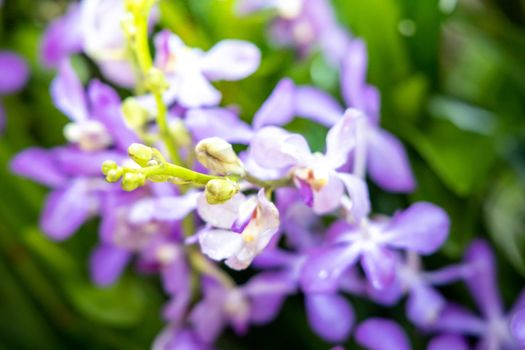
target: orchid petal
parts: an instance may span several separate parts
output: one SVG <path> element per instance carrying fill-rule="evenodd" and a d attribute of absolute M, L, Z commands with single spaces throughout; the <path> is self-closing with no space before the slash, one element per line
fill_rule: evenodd
<path fill-rule="evenodd" d="M 253 44 L 245 41 L 229 39 L 221 41 L 211 48 L 203 57 L 200 64 L 202 73 L 211 81 L 222 80 L 228 80 L 230 81 L 243 79 L 255 72 L 260 64 L 261 54 L 258 48 Z"/>
<path fill-rule="evenodd" d="M 244 122 L 233 112 L 227 109 L 221 108 L 212 108 L 208 109 L 193 109 L 188 111 L 185 118 L 185 123 L 197 142 L 205 138 L 212 137 L 219 137 L 229 142 L 234 143 L 248 144 L 253 136 L 253 132 L 250 126 Z"/>
<path fill-rule="evenodd" d="M 7 51 L 0 51 L 0 95 L 4 95 L 13 93 L 23 88 L 28 78 L 29 72 L 27 65 L 24 59 L 15 53 Z"/>
<path fill-rule="evenodd" d="M 310 293 L 305 296 L 306 311 L 309 323 L 314 332 L 324 339 L 331 342 L 340 342 L 347 339 L 354 321 L 354 312 L 348 300 L 342 296 L 335 294 L 316 294 Z"/>
<path fill-rule="evenodd" d="M 343 114 L 343 110 L 338 102 L 332 96 L 321 90 L 307 86 L 301 86 L 296 88 L 295 93 L 295 114 L 299 116 L 312 120 L 328 127 L 330 127 L 337 123 Z"/>
<path fill-rule="evenodd" d="M 242 248 L 243 241 L 241 235 L 230 231 L 222 230 L 204 230 L 199 235 L 199 242 L 203 253 L 211 258 L 211 259 L 219 261 L 229 258 L 240 251 Z"/>
<path fill-rule="evenodd" d="M 356 330 L 355 337 L 357 343 L 369 350 L 410 350 L 411 348 L 407 337 L 403 329 L 395 322 L 387 319 L 377 318 L 370 318 L 359 325 Z"/>
<path fill-rule="evenodd" d="M 282 79 L 276 86 L 272 92 L 254 116 L 253 121 L 253 126 L 255 129 L 259 129 L 264 126 L 271 125 L 284 125 L 291 121 L 294 115 L 294 102 L 295 86 L 292 80 L 288 79 Z"/>
<path fill-rule="evenodd" d="M 66 60 L 60 64 L 57 77 L 53 81 L 51 85 L 51 94 L 54 102 L 58 109 L 59 109 L 73 121 L 82 121 L 88 119 L 88 114 L 86 96 L 82 84 L 78 78 L 70 62 Z"/>
<path fill-rule="evenodd" d="M 130 259 L 131 255 L 128 251 L 122 249 L 111 245 L 101 245 L 95 249 L 90 258 L 90 270 L 91 278 L 98 286 L 107 286 L 112 284 L 119 278 Z"/>

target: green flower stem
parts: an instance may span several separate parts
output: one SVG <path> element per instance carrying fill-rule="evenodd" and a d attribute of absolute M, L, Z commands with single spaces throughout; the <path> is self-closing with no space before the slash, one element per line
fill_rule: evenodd
<path fill-rule="evenodd" d="M 290 187 L 292 184 L 292 179 L 289 177 L 284 178 L 275 180 L 262 180 L 248 173 L 247 173 L 245 177 L 246 180 L 251 183 L 260 187 L 262 187 L 270 189 L 274 189 L 282 187 Z"/>
<path fill-rule="evenodd" d="M 139 169 L 137 171 L 141 172 L 147 177 L 164 176 L 173 177 L 184 181 L 185 182 L 191 183 L 199 185 L 206 185 L 210 180 L 217 179 L 222 179 L 223 177 L 204 174 L 191 170 L 181 166 L 169 163 L 162 163 L 162 164 Z"/>
<path fill-rule="evenodd" d="M 136 32 L 134 46 L 139 66 L 141 70 L 143 77 L 147 76 L 153 66 L 153 61 L 149 46 L 148 31 L 148 20 L 154 1 L 145 1 L 144 7 L 134 13 Z M 176 144 L 171 135 L 167 119 L 167 108 L 163 100 L 162 91 L 156 90 L 150 92 L 153 94 L 156 103 L 157 111 L 157 122 L 161 138 L 167 148 L 169 156 L 174 163 L 181 164 L 181 159 L 178 152 Z"/>

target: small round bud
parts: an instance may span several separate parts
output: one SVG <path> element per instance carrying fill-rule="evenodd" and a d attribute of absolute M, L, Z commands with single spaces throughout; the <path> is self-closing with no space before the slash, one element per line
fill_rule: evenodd
<path fill-rule="evenodd" d="M 160 92 L 168 89 L 169 85 L 166 79 L 164 73 L 160 69 L 153 67 L 148 71 L 145 81 L 145 86 L 149 91 Z"/>
<path fill-rule="evenodd" d="M 137 143 L 132 143 L 128 148 L 128 153 L 131 159 L 141 166 L 146 167 L 150 165 L 154 157 L 154 150 L 150 147 Z"/>
<path fill-rule="evenodd" d="M 126 191 L 132 191 L 144 185 L 146 178 L 144 174 L 140 173 L 133 173 L 129 172 L 129 173 L 124 174 L 122 181 L 122 188 Z"/>
<path fill-rule="evenodd" d="M 225 175 L 236 175 L 241 177 L 245 175 L 245 170 L 243 164 L 234 151 L 231 144 L 218 137 L 212 137 L 201 140 L 196 146 L 195 149 L 197 159 L 208 169 L 218 174 Z"/>
<path fill-rule="evenodd" d="M 238 193 L 240 189 L 239 185 L 235 182 L 231 180 L 227 179 L 214 179 L 209 181 L 206 185 L 205 189 L 205 193 L 206 199 L 209 204 L 220 204 L 225 202 L 229 200 Z"/>
<path fill-rule="evenodd" d="M 117 168 L 109 171 L 108 172 L 106 175 L 106 181 L 113 183 L 119 181 L 122 176 L 123 172 L 122 168 Z"/>
<path fill-rule="evenodd" d="M 149 114 L 147 110 L 141 106 L 135 98 L 130 97 L 125 99 L 121 106 L 121 110 L 126 124 L 129 128 L 136 130 L 138 129 L 142 129 L 148 121 Z"/>
<path fill-rule="evenodd" d="M 102 172 L 104 175 L 108 175 L 109 171 L 114 170 L 116 170 L 118 167 L 117 163 L 115 161 L 109 160 L 107 160 L 103 162 L 102 167 Z"/>

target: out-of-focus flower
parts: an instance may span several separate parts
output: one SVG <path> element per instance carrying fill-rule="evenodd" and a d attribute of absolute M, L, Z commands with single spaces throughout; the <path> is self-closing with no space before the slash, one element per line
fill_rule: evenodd
<path fill-rule="evenodd" d="M 446 213 L 440 208 L 430 203 L 420 202 L 397 214 L 390 220 L 364 220 L 352 225 L 342 221 L 336 223 L 337 227 L 332 230 L 332 235 L 327 239 L 328 245 L 320 248 L 309 258 L 304 267 L 301 278 L 302 285 L 305 290 L 314 292 L 333 291 L 338 288 L 341 277 L 347 268 L 360 259 L 362 267 L 371 285 L 377 289 L 383 289 L 395 281 L 396 258 L 392 248 L 401 249 L 427 255 L 436 251 L 446 240 L 449 230 L 449 219 Z"/>
<path fill-rule="evenodd" d="M 451 304 L 444 309 L 433 328 L 439 330 L 455 334 L 462 334 L 481 338 L 477 349 L 484 350 L 500 349 L 509 350 L 517 350 L 522 348 L 521 344 L 520 333 L 516 332 L 522 324 L 510 324 L 512 315 L 519 314 L 519 310 L 525 307 L 525 295 L 523 291 L 508 314 L 504 313 L 497 283 L 495 259 L 489 246 L 486 242 L 478 240 L 472 243 L 465 255 L 465 262 L 468 266 L 470 272 L 465 276 L 465 281 L 478 307 L 481 311 L 483 318 L 479 317 L 462 307 Z M 512 337 L 517 334 L 517 338 Z"/>
<path fill-rule="evenodd" d="M 368 63 L 365 43 L 358 39 L 353 39 L 342 63 L 341 80 L 341 91 L 347 106 L 360 110 L 366 117 L 366 126 L 364 130 L 366 142 L 366 166 L 371 177 L 378 185 L 387 190 L 397 192 L 412 192 L 415 187 L 415 182 L 406 152 L 400 141 L 392 134 L 380 128 L 379 124 L 380 110 L 380 96 L 376 88 L 366 83 L 366 75 Z M 322 91 L 309 87 L 299 87 L 295 93 L 296 107 L 295 114 L 314 120 L 325 125 L 330 126 L 336 122 L 337 110 L 342 111 L 333 98 Z"/>
<path fill-rule="evenodd" d="M 279 227 L 279 214 L 277 208 L 266 197 L 262 188 L 256 196 L 246 197 L 240 193 L 235 196 L 224 204 L 209 204 L 205 197 L 201 196 L 198 201 L 198 212 L 202 219 L 214 228 L 206 228 L 200 232 L 198 237 L 203 253 L 215 260 L 226 260 L 226 264 L 233 269 L 239 270 L 247 268 L 255 257 L 266 247 Z"/>
<path fill-rule="evenodd" d="M 333 64 L 338 64 L 343 58 L 350 39 L 349 34 L 338 24 L 329 1 L 325 0 L 240 0 L 237 5 L 237 12 L 242 15 L 262 10 L 271 9 L 276 11 L 277 17 L 272 23 L 270 31 L 272 37 L 277 44 L 296 48 L 303 55 L 308 55 L 314 48 L 319 48 Z"/>
<path fill-rule="evenodd" d="M 168 31 L 163 31 L 156 35 L 155 40 L 156 53 L 155 65 L 165 73 L 170 88 L 164 94 L 165 102 L 169 105 L 175 102 L 184 107 L 193 108 L 203 106 L 217 106 L 221 99 L 221 93 L 210 83 L 214 81 L 225 80 L 231 81 L 243 79 L 253 73 L 258 67 L 260 63 L 260 52 L 256 46 L 249 42 L 232 39 L 223 40 L 206 52 L 196 48 L 188 48 L 178 36 Z M 149 96 L 141 99 L 146 108 L 154 103 Z"/>
<path fill-rule="evenodd" d="M 370 318 L 358 325 L 355 334 L 355 338 L 358 344 L 369 350 L 410 350 L 411 348 L 408 338 L 402 328 L 395 322 L 387 319 L 379 318 Z"/>
<path fill-rule="evenodd" d="M 312 207 L 318 213 L 326 213 L 332 211 L 340 206 L 346 189 L 352 201 L 351 212 L 356 220 L 360 220 L 369 210 L 368 194 L 366 184 L 356 176 L 336 171 L 345 163 L 349 153 L 356 145 L 356 141 L 360 116 L 355 110 L 348 110 L 343 118 L 329 131 L 326 141 L 326 154 L 314 153 L 312 154 L 306 141 L 301 135 L 288 133 L 282 129 L 274 127 L 267 127 L 259 130 L 250 144 L 249 157 L 259 168 L 275 170 L 280 177 L 291 176 L 305 203 Z M 247 170 L 265 179 L 265 174 L 258 174 L 258 170 L 247 164 Z"/>
<path fill-rule="evenodd" d="M 469 350 L 469 346 L 466 340 L 462 337 L 457 335 L 449 334 L 446 334 L 434 337 L 428 345 L 427 350 Z"/>
<path fill-rule="evenodd" d="M 395 281 L 385 288 L 378 290 L 374 288 L 369 288 L 368 293 L 372 300 L 384 305 L 391 305 L 397 302 L 407 293 L 408 297 L 406 304 L 406 312 L 408 319 L 418 326 L 424 328 L 431 326 L 438 318 L 446 303 L 446 299 L 434 288 L 437 286 L 448 284 L 462 279 L 468 271 L 468 266 L 461 264 L 446 267 L 433 271 L 424 271 L 422 266 L 421 259 L 418 254 L 412 252 L 408 252 L 405 259 L 396 259 L 396 266 Z"/>
<path fill-rule="evenodd" d="M 27 65 L 25 61 L 21 57 L 14 53 L 9 51 L 0 51 L 0 98 L 4 95 L 12 94 L 22 89 L 28 79 L 29 73 Z M 5 124 L 5 113 L 0 100 L 0 132 L 3 131 Z"/>

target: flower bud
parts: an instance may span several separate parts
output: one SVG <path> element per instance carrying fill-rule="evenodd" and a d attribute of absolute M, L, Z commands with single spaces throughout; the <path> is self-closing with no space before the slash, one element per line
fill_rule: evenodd
<path fill-rule="evenodd" d="M 132 143 L 128 148 L 128 153 L 131 159 L 141 166 L 146 167 L 152 165 L 151 162 L 154 158 L 154 150 L 150 147 L 137 143 Z"/>
<path fill-rule="evenodd" d="M 215 173 L 222 175 L 231 175 L 244 176 L 245 172 L 243 164 L 234 151 L 231 144 L 220 138 L 216 137 L 212 137 L 201 140 L 195 147 L 196 155 L 197 159 L 208 169 Z"/>
<path fill-rule="evenodd" d="M 120 168 L 113 169 L 108 171 L 108 172 L 106 175 L 106 181 L 113 183 L 119 181 L 122 176 L 123 172 L 122 168 L 118 167 Z"/>
<path fill-rule="evenodd" d="M 159 69 L 154 67 L 149 70 L 146 76 L 145 83 L 145 87 L 150 91 L 161 92 L 169 88 L 169 85 L 166 79 L 164 73 Z"/>
<path fill-rule="evenodd" d="M 225 202 L 229 200 L 238 193 L 240 189 L 239 185 L 235 182 L 231 180 L 227 179 L 214 179 L 209 181 L 206 185 L 205 189 L 205 193 L 206 199 L 209 204 L 220 204 Z"/>
<path fill-rule="evenodd" d="M 130 128 L 135 130 L 142 129 L 148 120 L 148 111 L 140 105 L 138 101 L 134 98 L 130 97 L 125 99 L 125 100 L 122 104 L 121 109 L 126 125 Z"/>
<path fill-rule="evenodd" d="M 118 167 L 119 167 L 115 161 L 109 160 L 107 160 L 103 162 L 102 167 L 102 172 L 104 175 L 108 175 L 109 171 L 118 169 Z"/>
<path fill-rule="evenodd" d="M 126 191 L 132 191 L 144 185 L 146 178 L 144 174 L 140 173 L 135 173 L 129 172 L 125 174 L 124 175 L 122 181 L 122 188 Z"/>

